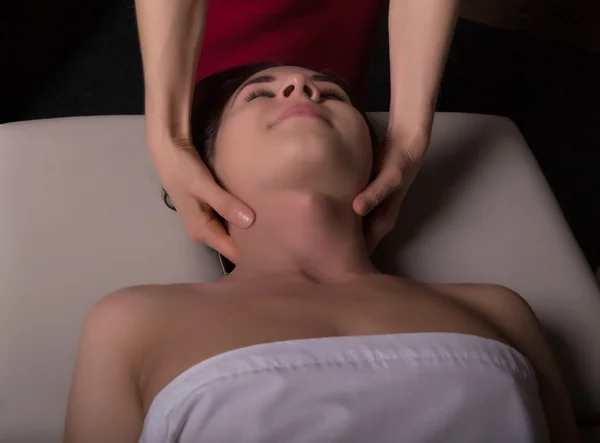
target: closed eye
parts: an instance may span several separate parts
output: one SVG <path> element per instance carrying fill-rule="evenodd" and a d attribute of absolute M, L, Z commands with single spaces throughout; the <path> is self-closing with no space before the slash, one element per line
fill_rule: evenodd
<path fill-rule="evenodd" d="M 349 102 L 349 98 L 345 94 L 338 90 L 333 88 L 324 88 L 319 92 L 320 97 L 324 100 L 332 99 L 344 102 Z M 252 91 L 245 97 L 245 101 L 249 102 L 257 98 L 262 97 L 275 98 L 277 94 L 267 89 L 261 88 Z"/>
<path fill-rule="evenodd" d="M 272 98 L 277 97 L 275 93 L 269 90 L 260 88 L 262 89 L 252 90 L 245 98 L 245 102 L 249 102 L 259 97 L 265 97 Z"/>
<path fill-rule="evenodd" d="M 332 99 L 340 101 L 347 102 L 349 101 L 348 97 L 340 91 L 336 89 L 329 88 L 325 88 L 320 91 L 320 97 L 323 99 Z"/>

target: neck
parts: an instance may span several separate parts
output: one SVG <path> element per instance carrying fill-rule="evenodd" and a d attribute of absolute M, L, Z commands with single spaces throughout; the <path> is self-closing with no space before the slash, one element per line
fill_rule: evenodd
<path fill-rule="evenodd" d="M 230 279 L 241 279 L 263 277 L 285 277 L 305 279 L 320 282 L 341 282 L 359 275 L 378 273 L 371 262 L 365 245 L 361 219 L 353 211 L 351 201 L 342 201 L 320 194 L 296 191 L 276 191 L 262 194 L 258 204 L 249 202 L 255 211 L 256 220 L 253 226 L 246 231 L 232 226 L 231 234 L 239 249 L 239 255 L 234 272 L 230 275 Z"/>

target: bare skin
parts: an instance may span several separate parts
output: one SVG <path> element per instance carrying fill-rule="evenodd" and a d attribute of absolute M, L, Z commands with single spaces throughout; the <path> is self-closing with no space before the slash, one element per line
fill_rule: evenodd
<path fill-rule="evenodd" d="M 155 299 L 150 302 L 161 306 L 156 313 L 167 318 L 176 318 L 177 322 L 155 320 L 149 326 L 147 334 L 156 338 L 161 345 L 143 350 L 144 362 L 139 373 L 143 411 L 147 411 L 156 394 L 180 373 L 201 361 L 227 351 L 255 344 L 287 340 L 325 337 L 417 332 L 459 332 L 478 335 L 502 341 L 508 341 L 500 332 L 451 298 L 437 291 L 402 280 L 379 275 L 358 278 L 345 284 L 325 285 L 308 282 L 257 282 L 241 288 L 239 283 L 224 283 L 195 288 L 186 285 L 167 288 L 153 288 Z"/>

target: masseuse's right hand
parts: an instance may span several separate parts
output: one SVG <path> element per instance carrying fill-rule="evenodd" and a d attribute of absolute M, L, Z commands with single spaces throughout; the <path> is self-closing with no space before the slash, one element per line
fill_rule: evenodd
<path fill-rule="evenodd" d="M 228 222 L 243 227 L 249 227 L 254 222 L 254 213 L 250 208 L 219 186 L 191 143 L 189 123 L 196 68 L 204 33 L 208 0 L 135 0 L 136 12 L 144 70 L 146 131 L 149 150 L 161 183 L 169 195 L 172 204 L 177 210 L 190 237 L 211 247 L 235 263 L 238 252 L 233 241 L 215 215 L 215 211 Z"/>
<path fill-rule="evenodd" d="M 160 146 L 151 147 L 152 158 L 160 181 L 181 218 L 188 234 L 192 239 L 203 243 L 235 262 L 237 257 L 238 251 L 233 241 L 215 215 L 215 211 L 228 222 L 247 229 L 254 221 L 254 211 L 238 199 L 224 190 L 217 184 L 208 168 L 203 162 L 192 144 L 188 141 L 169 140 Z M 150 145 L 157 142 L 149 140 Z"/>

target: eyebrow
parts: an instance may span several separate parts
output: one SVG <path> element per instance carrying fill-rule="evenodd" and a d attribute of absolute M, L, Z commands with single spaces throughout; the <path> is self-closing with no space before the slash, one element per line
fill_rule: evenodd
<path fill-rule="evenodd" d="M 232 104 L 236 101 L 238 96 L 241 92 L 244 89 L 248 86 L 254 84 L 258 84 L 271 83 L 276 81 L 276 77 L 272 75 L 262 75 L 250 79 L 245 82 L 240 86 L 233 99 Z M 347 97 L 346 87 L 343 83 L 335 77 L 322 73 L 318 73 L 311 76 L 311 80 L 315 82 L 323 82 L 332 83 L 340 87 Z"/>

